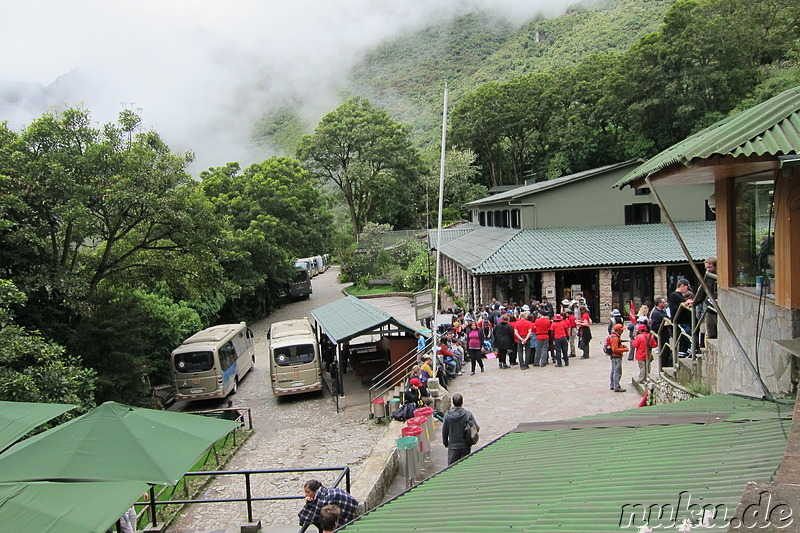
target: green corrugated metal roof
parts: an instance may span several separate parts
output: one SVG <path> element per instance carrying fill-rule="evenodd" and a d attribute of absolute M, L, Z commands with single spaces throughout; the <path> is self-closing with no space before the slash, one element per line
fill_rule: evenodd
<path fill-rule="evenodd" d="M 444 244 L 450 241 L 468 234 L 482 227 L 472 223 L 466 223 L 453 228 L 443 228 L 441 231 L 441 243 Z M 438 230 L 432 229 L 428 231 L 428 236 L 429 248 L 434 249 L 437 247 L 437 242 L 439 239 Z"/>
<path fill-rule="evenodd" d="M 737 156 L 795 154 L 800 150 L 800 87 L 796 87 L 780 94 L 769 100 L 731 117 L 726 118 L 670 147 L 633 170 L 615 184 L 615 188 L 625 186 L 652 173 L 678 163 L 689 167 L 697 160 L 706 159 L 714 155 L 729 156 Z"/>
<path fill-rule="evenodd" d="M 770 482 L 783 457 L 787 433 L 791 424 L 792 407 L 784 406 L 779 413 L 774 404 L 724 395 L 717 395 L 690 401 L 591 417 L 598 422 L 597 427 L 508 433 L 482 449 L 345 527 L 347 533 L 403 531 L 438 532 L 506 532 L 510 531 L 581 532 L 619 531 L 621 517 L 626 525 L 630 514 L 623 512 L 626 505 L 678 506 L 678 498 L 684 493 L 677 522 L 686 515 L 687 496 L 691 496 L 691 504 L 724 506 L 731 518 L 747 481 Z M 649 413 L 662 420 L 663 425 L 603 428 L 602 420 L 637 419 Z M 717 414 L 720 422 L 704 424 L 669 422 L 688 413 Z"/>
<path fill-rule="evenodd" d="M 565 228 L 547 228 L 531 230 L 513 230 L 494 228 L 483 228 L 443 244 L 441 252 L 477 275 L 483 275 L 559 269 L 686 262 L 686 257 L 667 224 L 646 224 L 641 225 Z M 716 255 L 716 237 L 715 222 L 676 222 L 678 229 L 694 259 L 699 260 Z"/>
<path fill-rule="evenodd" d="M 374 333 L 386 326 L 393 325 L 410 333 L 415 333 L 417 329 L 394 317 L 388 313 L 369 304 L 353 296 L 349 296 L 330 303 L 311 311 L 312 316 L 323 331 L 335 344 L 362 335 Z"/>

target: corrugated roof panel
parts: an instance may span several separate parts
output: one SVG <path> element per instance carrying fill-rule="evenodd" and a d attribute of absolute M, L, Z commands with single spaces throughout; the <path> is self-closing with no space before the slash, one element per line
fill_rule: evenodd
<path fill-rule="evenodd" d="M 634 169 L 615 184 L 615 187 L 622 187 L 649 174 L 677 163 L 691 166 L 692 161 L 706 159 L 714 155 L 730 155 L 737 156 L 794 154 L 800 150 L 800 138 L 798 125 L 800 120 L 800 87 L 795 87 L 736 115 L 728 117 L 668 148 Z"/>
<path fill-rule="evenodd" d="M 770 482 L 782 459 L 793 409 L 787 408 L 782 419 L 761 416 L 775 411 L 774 405 L 719 394 L 687 410 L 735 412 L 747 417 L 750 410 L 756 420 L 744 423 L 728 421 L 708 424 L 677 424 L 669 426 L 626 427 L 510 433 L 344 528 L 348 532 L 418 531 L 423 532 L 473 531 L 478 532 L 537 531 L 582 532 L 619 531 L 631 518 L 631 513 L 653 506 L 657 509 L 679 508 L 675 518 L 679 526 L 691 504 L 720 506 L 731 518 L 747 481 Z M 615 413 L 615 417 L 640 416 L 644 413 L 687 413 L 683 405 L 694 401 Z M 643 519 L 640 513 L 631 527 L 634 532 Z M 669 527 L 669 517 L 660 524 Z M 651 527 L 658 520 L 651 516 Z"/>
<path fill-rule="evenodd" d="M 518 230 L 490 227 L 479 227 L 478 229 L 442 245 L 441 252 L 452 259 L 465 268 L 471 269 L 482 262 L 486 257 L 490 257 L 497 250 L 522 230 Z"/>
<path fill-rule="evenodd" d="M 646 224 L 622 226 L 572 228 L 548 228 L 520 231 L 496 249 L 483 249 L 483 258 L 477 257 L 480 251 L 461 239 L 457 239 L 442 247 L 443 253 L 479 275 L 571 268 L 680 262 L 686 261 L 682 249 L 667 224 Z M 716 235 L 715 222 L 677 222 L 676 226 L 692 255 L 697 261 L 716 254 Z M 461 262 L 461 258 L 468 259 L 468 263 Z"/>
<path fill-rule="evenodd" d="M 388 313 L 369 304 L 353 296 L 349 296 L 312 310 L 311 314 L 323 330 L 333 341 L 337 343 L 376 329 L 388 324 L 395 324 L 410 332 L 418 331 L 417 329 L 394 317 Z"/>
<path fill-rule="evenodd" d="M 444 244 L 458 238 L 468 234 L 480 228 L 481 226 L 469 223 L 460 225 L 454 228 L 443 228 L 441 231 L 441 243 Z M 432 229 L 428 231 L 428 240 L 430 248 L 435 249 L 437 245 L 438 235 L 438 230 Z"/>

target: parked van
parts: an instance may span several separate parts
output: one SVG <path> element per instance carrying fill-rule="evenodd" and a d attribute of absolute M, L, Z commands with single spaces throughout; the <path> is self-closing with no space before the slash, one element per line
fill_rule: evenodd
<path fill-rule="evenodd" d="M 302 258 L 297 260 L 296 261 L 295 266 L 301 266 L 305 267 L 308 271 L 310 276 L 315 276 L 319 273 L 316 262 L 311 258 Z"/>
<path fill-rule="evenodd" d="M 255 354 L 252 331 L 247 327 L 245 321 L 238 324 L 226 324 L 214 326 L 201 331 L 188 338 L 171 353 L 173 381 L 176 392 L 175 400 L 188 400 L 226 397 L 229 393 L 235 393 L 241 380 L 255 365 Z"/>
<path fill-rule="evenodd" d="M 323 254 L 322 256 L 324 268 L 325 272 L 331 265 L 331 258 L 329 254 Z"/>
<path fill-rule="evenodd" d="M 307 268 L 300 266 L 295 266 L 295 275 L 289 287 L 288 293 L 290 297 L 294 299 L 301 298 L 308 298 L 312 293 L 312 288 L 311 277 Z"/>
<path fill-rule="evenodd" d="M 273 392 L 277 396 L 287 395 L 322 390 L 322 369 L 318 344 L 311 324 L 307 318 L 276 322 L 271 325 L 269 336 L 270 374 Z"/>

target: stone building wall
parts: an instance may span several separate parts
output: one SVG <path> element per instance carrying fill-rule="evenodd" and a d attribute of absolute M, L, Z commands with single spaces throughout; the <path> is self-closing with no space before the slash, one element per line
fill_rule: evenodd
<path fill-rule="evenodd" d="M 792 391 L 791 376 L 792 356 L 773 343 L 773 339 L 791 339 L 800 337 L 800 310 L 790 310 L 779 307 L 767 300 L 761 304 L 761 331 L 758 344 L 758 368 L 762 379 L 773 395 L 780 397 L 788 395 Z M 736 393 L 760 397 L 763 393 L 757 379 L 742 358 L 732 338 L 720 319 L 718 323 L 719 337 L 719 356 L 717 360 L 717 391 L 724 393 Z M 718 297 L 719 306 L 727 318 L 754 366 L 756 366 L 756 326 L 759 308 L 759 300 L 757 296 L 730 289 L 720 289 Z"/>

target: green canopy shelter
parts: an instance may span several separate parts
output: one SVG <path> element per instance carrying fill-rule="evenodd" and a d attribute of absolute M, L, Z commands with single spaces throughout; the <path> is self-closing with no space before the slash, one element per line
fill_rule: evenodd
<path fill-rule="evenodd" d="M 132 407 L 112 402 L 106 402 L 88 413 L 50 430 L 18 443 L 0 455 L 0 482 L 49 481 L 142 481 L 153 484 L 176 484 L 211 445 L 238 426 L 236 422 L 180 413 Z"/>
<path fill-rule="evenodd" d="M 113 529 L 116 521 L 148 488 L 145 482 L 88 482 L 62 483 L 56 482 L 0 483 L 0 529 L 11 532 L 62 533 L 105 533 L 109 528 Z"/>
<path fill-rule="evenodd" d="M 19 402 L 0 401 L 0 452 L 12 445 L 20 438 L 36 427 L 74 408 L 75 405 Z"/>

